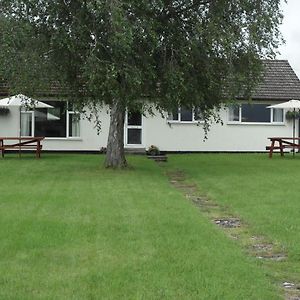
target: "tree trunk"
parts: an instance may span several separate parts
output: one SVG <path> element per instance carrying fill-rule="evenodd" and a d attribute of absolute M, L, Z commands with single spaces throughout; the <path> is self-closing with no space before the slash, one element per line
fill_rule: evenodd
<path fill-rule="evenodd" d="M 124 129 L 125 113 L 125 109 L 117 100 L 110 106 L 110 124 L 108 140 L 107 147 L 107 151 L 105 163 L 105 168 L 125 168 L 127 165 L 127 163 L 124 152 Z"/>

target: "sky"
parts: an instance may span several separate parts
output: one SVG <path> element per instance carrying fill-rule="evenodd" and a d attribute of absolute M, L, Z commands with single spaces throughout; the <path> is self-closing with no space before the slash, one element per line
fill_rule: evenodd
<path fill-rule="evenodd" d="M 287 0 L 286 4 L 283 0 L 281 5 L 283 12 L 284 17 L 283 22 L 280 29 L 286 42 L 285 45 L 280 46 L 279 50 L 281 54 L 276 57 L 279 59 L 287 59 L 294 70 L 300 79 L 300 0 Z"/>

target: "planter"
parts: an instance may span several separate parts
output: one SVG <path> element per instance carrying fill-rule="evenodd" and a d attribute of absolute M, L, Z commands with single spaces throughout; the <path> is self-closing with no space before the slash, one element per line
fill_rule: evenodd
<path fill-rule="evenodd" d="M 300 116 L 300 112 L 298 111 L 293 112 L 295 111 L 287 111 L 285 116 L 286 118 L 286 120 L 291 120 L 295 119 L 295 120 L 299 118 Z"/>
<path fill-rule="evenodd" d="M 147 155 L 152 156 L 158 156 L 160 155 L 160 151 L 158 147 L 154 145 L 152 145 L 148 148 L 147 153 Z"/>

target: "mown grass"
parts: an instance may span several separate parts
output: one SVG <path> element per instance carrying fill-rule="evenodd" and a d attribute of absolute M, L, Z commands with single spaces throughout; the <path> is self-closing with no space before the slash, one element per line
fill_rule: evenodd
<path fill-rule="evenodd" d="M 40 161 L 28 156 L 19 159 L 14 155 L 9 155 L 0 162 L 0 299 L 231 299 L 279 299 L 278 291 L 271 283 L 266 273 L 255 259 L 247 257 L 236 243 L 228 238 L 212 224 L 190 203 L 169 184 L 162 168 L 143 157 L 128 157 L 133 169 L 122 171 L 110 171 L 102 167 L 103 157 L 94 155 L 69 155 L 47 154 Z M 214 195 L 217 199 L 226 190 L 226 173 L 237 172 L 237 164 L 231 159 L 225 159 L 201 156 L 189 156 L 186 160 L 183 156 L 171 158 L 171 164 L 185 167 L 195 179 L 204 178 L 208 189 L 215 187 L 214 180 L 220 183 Z M 243 186 L 238 176 L 229 189 L 234 192 L 237 186 Z M 188 167 L 194 160 L 199 167 Z M 254 170 L 251 166 L 252 178 L 256 179 Z M 281 163 L 274 160 L 272 168 Z M 269 225 L 272 219 L 268 214 L 267 219 Z M 267 225 L 266 232 L 273 232 Z M 230 202 L 233 197 L 224 197 Z M 252 162 L 259 160 L 253 157 Z M 250 213 L 244 217 L 252 217 Z"/>
<path fill-rule="evenodd" d="M 242 218 L 243 222 L 247 224 L 253 233 L 264 236 L 269 240 L 280 245 L 286 252 L 288 256 L 287 260 L 279 262 L 263 262 L 264 266 L 270 276 L 277 282 L 284 281 L 300 282 L 300 165 L 300 156 L 296 155 L 294 159 L 290 154 L 282 158 L 276 155 L 271 160 L 264 154 L 197 154 L 195 155 L 175 155 L 170 158 L 169 168 L 174 169 L 178 168 L 185 171 L 189 181 L 195 182 L 203 193 L 207 194 L 210 198 L 216 201 L 228 211 Z"/>

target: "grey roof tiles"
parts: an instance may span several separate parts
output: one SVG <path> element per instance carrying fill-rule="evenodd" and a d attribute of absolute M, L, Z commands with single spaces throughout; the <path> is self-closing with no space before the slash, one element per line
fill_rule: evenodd
<path fill-rule="evenodd" d="M 264 68 L 264 73 L 262 81 L 258 86 L 253 94 L 252 99 L 257 100 L 283 100 L 300 99 L 300 81 L 292 68 L 287 60 L 263 60 Z"/>

